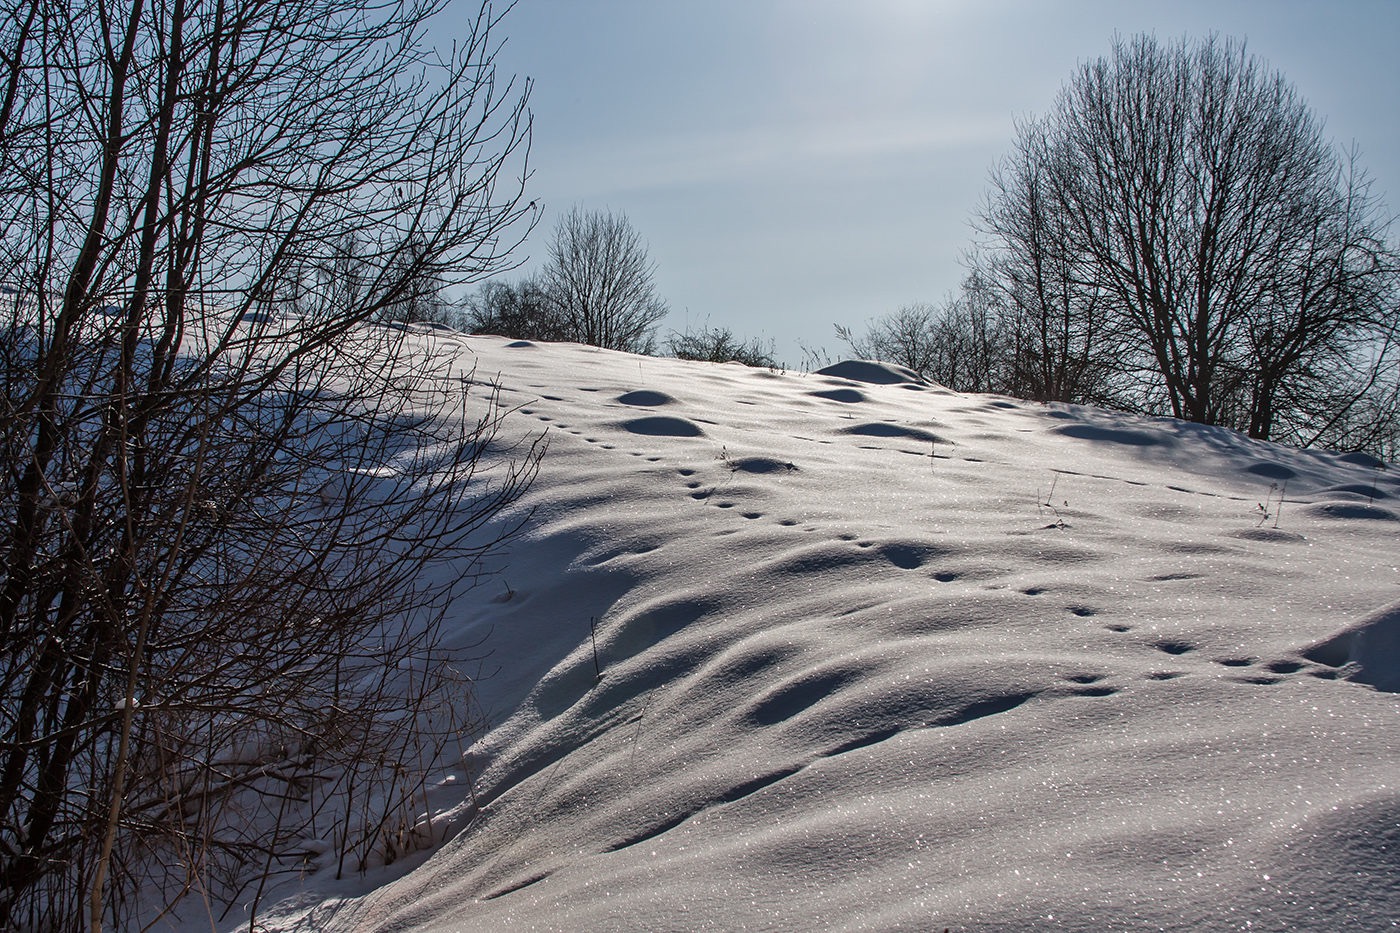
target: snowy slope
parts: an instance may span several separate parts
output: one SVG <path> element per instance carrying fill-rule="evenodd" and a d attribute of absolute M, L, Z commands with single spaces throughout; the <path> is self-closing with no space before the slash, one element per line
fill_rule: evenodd
<path fill-rule="evenodd" d="M 549 430 L 550 450 L 528 504 L 536 511 L 500 578 L 461 611 L 453 640 L 492 649 L 478 695 L 496 727 L 444 774 L 430 801 L 444 845 L 409 873 L 359 898 L 316 876 L 270 920 L 274 929 L 467 930 L 909 929 L 913 930 L 1380 929 L 1400 925 L 1400 693 L 1400 631 L 1400 477 L 1361 458 L 1274 447 L 1220 429 L 951 392 L 874 364 L 842 364 L 829 374 L 800 374 L 645 358 L 581 347 L 437 334 L 417 339 L 461 350 L 460 367 L 499 382 L 515 431 Z M 589 619 L 596 619 L 597 679 Z"/>

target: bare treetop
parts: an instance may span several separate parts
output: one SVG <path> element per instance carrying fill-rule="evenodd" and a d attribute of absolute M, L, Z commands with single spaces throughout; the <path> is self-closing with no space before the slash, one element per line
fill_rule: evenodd
<path fill-rule="evenodd" d="M 645 244 L 625 216 L 607 212 L 585 211 L 576 207 L 558 221 L 549 248 L 550 260 L 542 272 L 544 283 L 573 340 L 607 348 L 648 353 L 653 346 L 653 330 L 668 310 L 655 289 L 653 263 L 649 260 Z"/>

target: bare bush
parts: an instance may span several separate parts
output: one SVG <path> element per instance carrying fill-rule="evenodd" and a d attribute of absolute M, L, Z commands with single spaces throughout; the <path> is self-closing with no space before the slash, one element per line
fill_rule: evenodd
<path fill-rule="evenodd" d="M 495 335 L 516 339 L 542 341 L 560 341 L 572 339 L 573 335 L 545 287 L 536 279 L 528 278 L 514 284 L 500 281 L 485 282 L 475 294 L 467 299 L 464 306 L 463 325 L 470 333 Z"/>
<path fill-rule="evenodd" d="M 467 396 L 462 373 L 397 329 L 374 326 L 445 285 L 498 272 L 529 221 L 519 187 L 529 132 L 523 89 L 496 83 L 488 6 L 453 53 L 438 58 L 422 45 L 435 5 L 370 5 L 329 0 L 155 4 L 102 0 L 72 5 L 22 0 L 0 26 L 5 68 L 0 113 L 0 264 L 5 270 L 0 502 L 0 927 L 66 930 L 134 927 L 136 903 L 172 904 L 192 890 L 220 905 L 255 902 L 266 878 L 325 850 L 350 869 L 395 855 L 419 829 L 413 802 L 434 747 L 470 727 L 463 684 L 437 646 L 442 614 L 475 580 L 479 559 L 512 526 L 501 519 L 532 476 L 539 448 L 504 444 L 490 387 Z"/>
<path fill-rule="evenodd" d="M 871 322 L 864 334 L 859 336 L 843 325 L 836 326 L 837 336 L 846 343 L 856 357 L 892 363 L 908 368 L 927 378 L 936 380 L 931 374 L 937 366 L 936 360 L 942 352 L 936 331 L 939 309 L 924 303 L 902 306 L 897 311 Z"/>
<path fill-rule="evenodd" d="M 724 363 L 737 362 L 750 367 L 776 367 L 771 340 L 766 347 L 757 337 L 747 341 L 736 337 L 729 328 L 704 326 L 697 331 L 672 332 L 667 339 L 665 350 L 666 355 L 683 360 Z"/>

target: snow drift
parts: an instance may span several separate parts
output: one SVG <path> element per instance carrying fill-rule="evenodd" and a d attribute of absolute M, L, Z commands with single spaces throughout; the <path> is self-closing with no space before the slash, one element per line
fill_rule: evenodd
<path fill-rule="evenodd" d="M 527 504 L 534 516 L 503 562 L 494 597 L 460 606 L 455 643 L 489 648 L 477 694 L 495 726 L 458 761 L 446 762 L 423 815 L 445 841 L 431 857 L 367 894 L 314 873 L 268 919 L 273 929 L 509 930 L 868 929 L 1041 930 L 1390 929 L 1400 917 L 1400 698 L 1400 569 L 1396 474 L 1360 459 L 1257 443 L 1223 429 L 951 392 L 879 364 L 849 363 L 812 375 L 645 358 L 587 348 L 435 333 L 415 339 L 458 350 L 463 371 L 495 378 L 518 431 L 547 429 L 551 449 Z"/>

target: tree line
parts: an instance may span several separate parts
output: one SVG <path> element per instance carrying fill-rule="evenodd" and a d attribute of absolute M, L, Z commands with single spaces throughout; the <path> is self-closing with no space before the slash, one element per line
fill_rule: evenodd
<path fill-rule="evenodd" d="M 626 216 L 612 211 L 587 211 L 575 206 L 558 220 L 549 242 L 546 262 L 536 274 L 514 282 L 499 279 L 486 283 L 456 307 L 442 306 L 435 319 L 471 332 L 529 340 L 577 342 L 621 351 L 707 362 L 736 362 L 759 367 L 777 366 L 771 343 L 736 337 L 730 328 L 708 326 L 672 332 L 659 344 L 656 330 L 669 311 L 655 284 L 655 267 L 648 257 L 647 247 Z"/>

